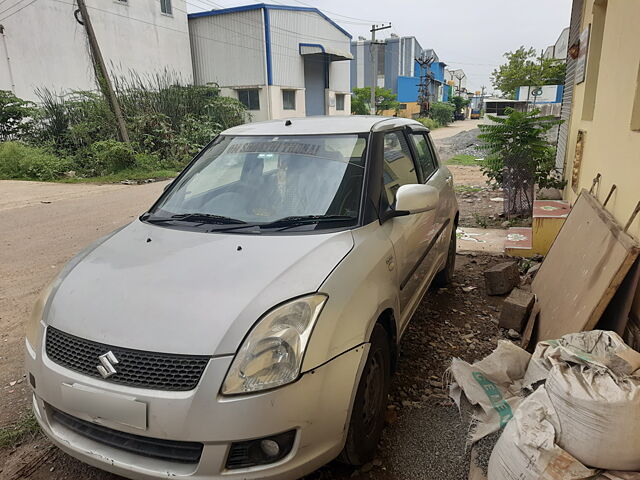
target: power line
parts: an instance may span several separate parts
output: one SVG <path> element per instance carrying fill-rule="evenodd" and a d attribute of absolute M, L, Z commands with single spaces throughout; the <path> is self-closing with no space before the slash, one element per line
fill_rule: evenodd
<path fill-rule="evenodd" d="M 323 9 L 324 12 L 337 16 L 342 17 L 353 20 L 357 20 L 360 23 L 368 25 L 372 23 L 385 23 L 374 20 L 368 20 L 349 16 Z M 311 5 L 300 0 L 293 0 L 298 3 L 309 7 L 316 8 L 318 8 L 312 5 Z"/>
<path fill-rule="evenodd" d="M 23 6 L 17 10 L 10 14 L 5 17 L 1 18 L 0 21 L 3 21 L 12 16 L 16 14 L 34 3 L 39 0 L 31 0 L 29 3 Z M 14 8 L 20 2 L 17 2 L 17 3 L 1 12 L 0 13 L 1 14 L 12 8 Z"/>

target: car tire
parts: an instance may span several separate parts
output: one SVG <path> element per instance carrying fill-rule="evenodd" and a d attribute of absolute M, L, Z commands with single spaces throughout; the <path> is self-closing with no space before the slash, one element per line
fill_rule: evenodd
<path fill-rule="evenodd" d="M 361 376 L 353 406 L 346 442 L 343 450 L 338 459 L 342 462 L 350 465 L 359 466 L 373 460 L 384 427 L 391 372 L 391 362 L 389 340 L 385 329 L 380 324 L 376 324 L 371 336 L 370 347 L 366 363 Z"/>
<path fill-rule="evenodd" d="M 438 288 L 444 287 L 448 285 L 452 282 L 455 268 L 456 254 L 456 246 L 457 240 L 455 224 L 452 229 L 445 267 L 435 275 L 432 285 Z"/>

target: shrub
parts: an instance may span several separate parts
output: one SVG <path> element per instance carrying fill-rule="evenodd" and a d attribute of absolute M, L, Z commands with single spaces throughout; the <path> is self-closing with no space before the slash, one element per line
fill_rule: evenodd
<path fill-rule="evenodd" d="M 429 114 L 430 118 L 431 118 L 438 122 L 441 126 L 445 126 L 449 124 L 453 121 L 454 117 L 455 106 L 450 103 L 444 102 L 435 102 L 431 104 Z"/>
<path fill-rule="evenodd" d="M 139 153 L 135 155 L 135 167 L 147 171 L 152 171 L 167 167 L 161 163 L 161 161 L 157 155 L 145 153 Z"/>
<path fill-rule="evenodd" d="M 32 102 L 25 101 L 17 97 L 10 91 L 0 90 L 0 141 L 12 140 L 17 140 L 27 135 L 33 127 L 33 117 L 35 113 L 35 106 Z"/>
<path fill-rule="evenodd" d="M 550 145 L 546 138 L 547 131 L 562 122 L 551 116 L 540 116 L 540 111 L 520 112 L 508 107 L 504 112 L 508 115 L 504 118 L 491 116 L 488 118 L 494 123 L 480 125 L 481 134 L 478 136 L 484 143 L 483 147 L 487 152 L 482 169 L 484 174 L 493 182 L 504 188 L 506 201 L 505 212 L 508 219 L 518 215 L 531 217 L 533 206 L 534 186 L 562 188 L 565 182 L 558 178 L 554 160 L 554 147 Z"/>
<path fill-rule="evenodd" d="M 42 148 L 29 146 L 19 142 L 10 141 L 8 142 L 0 143 L 0 178 L 9 179 L 31 179 L 44 181 L 57 179 L 72 168 L 72 163 L 69 159 L 59 157 L 49 152 Z"/>
<path fill-rule="evenodd" d="M 437 121 L 431 118 L 427 117 L 422 117 L 424 118 L 418 118 L 417 121 L 421 123 L 423 125 L 431 130 L 439 128 L 440 126 Z"/>
<path fill-rule="evenodd" d="M 76 167 L 84 174 L 88 176 L 101 176 L 134 166 L 136 162 L 135 154 L 131 145 L 114 140 L 96 141 L 88 148 L 81 150 L 76 156 Z"/>

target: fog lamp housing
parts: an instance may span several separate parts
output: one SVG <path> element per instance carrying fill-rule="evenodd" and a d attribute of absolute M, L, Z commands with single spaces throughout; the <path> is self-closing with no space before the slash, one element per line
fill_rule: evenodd
<path fill-rule="evenodd" d="M 291 430 L 280 434 L 247 441 L 237 442 L 232 443 L 227 457 L 226 468 L 230 470 L 246 468 L 274 463 L 286 457 L 291 451 L 295 440 L 296 430 Z"/>

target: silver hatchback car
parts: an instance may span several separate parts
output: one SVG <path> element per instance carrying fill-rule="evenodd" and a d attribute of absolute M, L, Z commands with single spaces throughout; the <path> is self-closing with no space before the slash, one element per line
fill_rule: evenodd
<path fill-rule="evenodd" d="M 228 129 L 211 142 L 167 188 L 150 210 L 131 223 L 94 243 L 71 261 L 39 298 L 27 331 L 26 365 L 33 390 L 33 410 L 44 432 L 59 448 L 87 463 L 129 478 L 145 479 L 167 478 L 211 479 L 298 478 L 337 457 L 356 466 L 372 459 L 383 427 L 390 376 L 397 361 L 399 340 L 431 281 L 446 283 L 453 274 L 458 213 L 450 172 L 438 160 L 427 129 L 412 119 L 366 117 L 317 117 L 249 124 Z"/>

